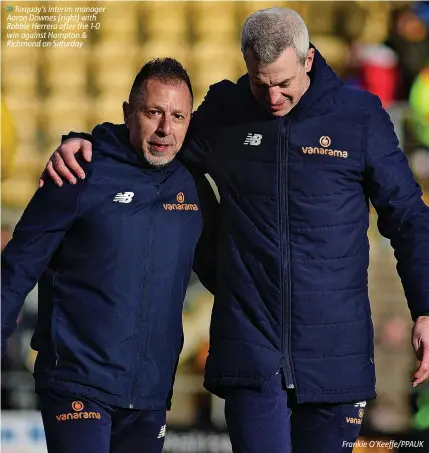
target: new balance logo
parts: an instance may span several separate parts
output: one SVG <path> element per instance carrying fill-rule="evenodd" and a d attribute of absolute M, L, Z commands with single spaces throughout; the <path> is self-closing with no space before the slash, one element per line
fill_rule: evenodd
<path fill-rule="evenodd" d="M 256 134 L 248 133 L 248 134 L 243 144 L 246 145 L 250 145 L 257 146 L 261 144 L 262 136 L 261 134 Z"/>
<path fill-rule="evenodd" d="M 367 403 L 365 402 L 367 401 L 360 401 L 362 402 L 357 402 L 353 405 L 356 407 L 358 407 L 365 408 Z"/>
<path fill-rule="evenodd" d="M 133 192 L 121 192 L 116 194 L 113 200 L 113 202 L 125 203 L 129 203 L 132 201 L 134 194 Z"/>
<path fill-rule="evenodd" d="M 166 431 L 166 425 L 163 425 L 161 428 L 157 437 L 159 439 L 165 437 Z"/>

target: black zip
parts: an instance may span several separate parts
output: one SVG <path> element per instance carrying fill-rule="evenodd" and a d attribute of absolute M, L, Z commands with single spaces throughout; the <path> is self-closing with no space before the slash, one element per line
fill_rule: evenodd
<path fill-rule="evenodd" d="M 137 317 L 137 325 L 138 347 L 136 360 L 136 364 L 134 370 L 130 394 L 130 401 L 129 408 L 133 409 L 135 405 L 134 402 L 134 393 L 136 377 L 140 364 L 140 360 L 143 343 L 141 340 L 141 333 L 142 317 L 147 306 L 148 282 L 148 277 L 150 272 L 151 258 L 153 246 L 154 220 L 154 212 L 160 191 L 159 187 L 158 185 L 156 193 L 156 198 L 151 205 L 150 209 L 149 226 L 149 238 L 148 255 L 146 265 L 145 283 L 143 288 L 142 303 L 140 306 L 139 314 Z"/>
<path fill-rule="evenodd" d="M 290 125 L 291 121 L 289 117 L 285 116 L 281 121 L 280 130 L 280 166 L 280 211 L 279 216 L 280 224 L 281 256 L 281 281 L 282 321 L 282 351 L 285 357 L 284 369 L 283 369 L 286 387 L 290 389 L 294 388 L 293 369 L 291 361 L 291 326 L 290 322 L 291 316 L 291 289 L 290 266 L 289 229 L 288 201 L 287 178 L 289 152 L 289 141 Z M 284 136 L 286 136 L 286 145 L 284 145 Z M 285 271 L 285 265 L 289 266 Z"/>

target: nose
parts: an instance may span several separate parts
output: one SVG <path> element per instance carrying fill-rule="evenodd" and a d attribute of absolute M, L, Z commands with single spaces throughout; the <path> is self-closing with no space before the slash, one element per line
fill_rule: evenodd
<path fill-rule="evenodd" d="M 279 89 L 277 86 L 267 87 L 267 100 L 269 101 L 270 105 L 274 105 L 278 103 L 279 97 Z"/>
<path fill-rule="evenodd" d="M 171 118 L 167 115 L 162 115 L 159 122 L 157 131 L 159 135 L 163 136 L 167 136 L 171 134 Z"/>

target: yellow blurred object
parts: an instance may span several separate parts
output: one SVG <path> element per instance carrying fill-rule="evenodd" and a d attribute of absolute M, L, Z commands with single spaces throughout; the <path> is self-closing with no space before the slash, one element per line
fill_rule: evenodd
<path fill-rule="evenodd" d="M 32 372 L 34 371 L 34 366 L 37 356 L 38 352 L 34 350 L 30 349 L 29 348 L 25 363 L 26 366 L 29 371 Z"/>
<path fill-rule="evenodd" d="M 188 24 L 187 20 L 188 14 L 188 6 L 187 2 L 157 2 L 142 2 L 141 25 L 144 32 L 147 36 L 147 41 L 155 41 L 175 45 L 179 43 L 185 44 L 188 36 Z"/>
<path fill-rule="evenodd" d="M 1 202 L 3 207 L 6 206 L 10 208 L 22 208 L 26 206 L 37 189 L 37 181 L 36 173 L 26 174 L 17 171 L 15 176 L 4 181 L 2 181 L 2 185 Z M 37 176 L 41 174 L 42 169 L 40 169 Z"/>
<path fill-rule="evenodd" d="M 377 44 L 386 40 L 388 36 L 390 13 L 392 8 L 389 2 L 371 2 L 361 1 L 357 3 L 360 8 L 365 11 L 365 18 L 363 26 L 361 28 L 359 41 L 364 44 Z"/>
<path fill-rule="evenodd" d="M 33 148 L 33 154 L 38 154 L 34 152 L 37 141 L 38 129 L 39 125 L 38 121 L 43 108 L 43 103 L 36 97 L 28 97 L 23 99 L 17 98 L 10 93 L 8 93 L 3 96 L 3 102 L 5 102 L 14 119 L 16 119 L 14 125 L 19 145 L 31 145 Z M 15 162 L 15 169 L 18 170 L 17 166 L 18 162 Z"/>
<path fill-rule="evenodd" d="M 93 79 L 96 87 L 103 96 L 107 92 L 110 96 L 119 95 L 124 101 L 128 94 L 137 72 L 140 68 L 138 64 L 138 54 L 140 50 L 139 46 L 135 43 L 128 43 L 125 52 L 122 44 L 114 42 L 102 42 L 94 46 L 94 52 L 91 65 Z"/>
<path fill-rule="evenodd" d="M 44 78 L 44 82 L 49 89 L 51 96 L 62 96 L 66 95 L 71 99 L 81 96 L 85 93 L 87 80 L 86 75 L 89 57 L 89 51 L 86 47 L 81 49 L 49 49 L 44 56 L 45 58 L 41 67 Z"/>
<path fill-rule="evenodd" d="M 239 62 L 242 58 L 239 48 L 233 44 L 229 46 L 206 42 L 201 42 L 194 46 L 192 52 L 192 79 L 194 88 L 197 95 L 205 94 L 210 85 L 224 79 L 236 80 L 241 75 L 240 71 Z"/>
<path fill-rule="evenodd" d="M 68 97 L 55 96 L 46 98 L 45 102 L 43 115 L 44 129 L 47 135 L 49 141 L 59 144 L 62 134 L 66 133 L 70 130 L 79 131 L 85 131 L 87 127 L 87 120 L 88 114 L 92 107 L 86 99 L 81 99 L 77 98 L 73 101 Z"/>
<path fill-rule="evenodd" d="M 123 122 L 123 118 L 122 103 L 124 100 L 128 100 L 127 96 L 123 97 L 106 92 L 102 95 L 99 96 L 93 101 L 91 110 L 92 126 L 95 126 L 96 124 L 106 122 L 119 123 Z"/>
<path fill-rule="evenodd" d="M 349 48 L 346 41 L 342 39 L 334 36 L 324 35 L 316 35 L 312 37 L 312 42 L 322 54 L 336 72 L 342 72 L 347 65 L 349 60 Z"/>
<path fill-rule="evenodd" d="M 190 71 L 190 54 L 189 47 L 180 43 L 168 43 L 156 40 L 157 41 L 149 41 L 139 47 L 138 59 L 136 60 L 138 63 L 138 67 L 136 67 L 136 74 L 133 75 L 134 77 L 145 63 L 154 58 L 172 57 L 181 62 L 188 71 Z M 135 80 L 130 78 L 130 89 L 133 80 Z"/>
<path fill-rule="evenodd" d="M 24 48 L 11 48 L 2 46 L 2 65 L 1 70 L 2 88 L 2 92 L 13 95 L 15 98 L 23 99 L 36 96 L 37 90 L 37 74 L 39 57 L 41 52 L 37 50 Z M 29 49 L 32 53 L 28 53 Z"/>
<path fill-rule="evenodd" d="M 411 88 L 410 97 L 410 104 L 412 112 L 413 122 L 414 127 L 417 137 L 422 144 L 429 147 L 429 64 L 427 67 L 423 68 L 419 75 L 418 75 Z"/>
<path fill-rule="evenodd" d="M 236 41 L 240 33 L 240 24 L 237 24 L 236 17 L 236 2 L 202 2 L 192 2 L 192 21 L 195 32 L 196 40 L 200 42 L 204 41 L 216 43 L 223 43 L 236 45 Z"/>
<path fill-rule="evenodd" d="M 3 100 L 1 102 L 1 180 L 5 179 L 12 173 L 16 154 L 18 139 L 13 117 L 7 108 Z"/>
<path fill-rule="evenodd" d="M 138 21 L 140 10 L 139 2 L 127 2 L 125 9 L 122 2 L 110 2 L 103 13 L 100 13 L 97 18 L 100 27 L 99 31 L 101 40 L 105 42 L 113 42 L 126 44 L 135 42 L 138 35 Z"/>

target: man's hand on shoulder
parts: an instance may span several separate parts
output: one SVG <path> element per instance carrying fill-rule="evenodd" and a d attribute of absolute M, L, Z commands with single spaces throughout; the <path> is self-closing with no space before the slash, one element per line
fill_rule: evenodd
<path fill-rule="evenodd" d="M 419 366 L 412 376 L 411 380 L 413 388 L 423 382 L 428 380 L 429 376 L 429 316 L 421 316 L 417 318 L 412 331 L 412 342 L 417 358 L 420 362 Z"/>
<path fill-rule="evenodd" d="M 92 145 L 90 141 L 79 138 L 71 138 L 61 144 L 50 157 L 44 170 L 39 180 L 39 187 L 43 187 L 45 180 L 50 177 L 60 188 L 63 184 L 62 178 L 72 184 L 76 184 L 77 180 L 72 171 L 81 179 L 85 179 L 85 175 L 84 171 L 75 158 L 76 153 L 81 152 L 85 161 L 90 162 L 92 157 Z"/>

